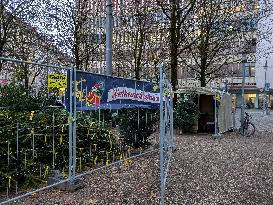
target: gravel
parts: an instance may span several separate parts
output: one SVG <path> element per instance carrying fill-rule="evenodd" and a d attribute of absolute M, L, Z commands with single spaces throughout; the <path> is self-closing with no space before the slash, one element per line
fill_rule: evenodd
<path fill-rule="evenodd" d="M 72 193 L 51 189 L 47 191 L 36 194 L 16 204 L 29 205 L 77 205 L 102 204 L 100 205 L 113 204 L 117 205 L 122 204 L 159 204 L 159 165 L 158 152 L 155 152 L 149 156 L 147 156 L 133 160 L 128 161 L 120 166 L 115 166 L 111 168 L 98 171 L 90 176 L 86 176 L 83 181 L 84 183 L 84 188 L 78 190 Z"/>
<path fill-rule="evenodd" d="M 269 124 L 271 121 L 271 114 L 267 120 L 256 124 L 257 130 L 262 130 L 261 125 L 268 126 L 267 132 L 256 132 L 255 136 L 247 138 L 233 133 L 228 133 L 220 139 L 213 139 L 211 135 L 178 135 L 175 137 L 176 149 L 171 165 L 167 183 L 166 197 L 165 204 L 198 205 L 245 204 L 249 205 L 256 204 L 260 205 L 269 204 L 273 204 L 273 135 Z M 159 204 L 159 152 L 139 158 L 127 163 L 104 170 L 99 171 L 91 175 L 84 178 L 84 188 L 72 193 L 60 191 L 56 189 L 51 189 L 34 195 L 24 199 L 17 204 L 31 205 L 36 204 L 59 205 L 86 204 L 142 204 L 146 205 Z M 260 114 L 254 114 L 253 120 L 259 121 Z"/>
<path fill-rule="evenodd" d="M 167 197 L 166 204 L 206 204 L 210 205 L 217 204 L 273 204 L 273 150 L 273 139 L 271 133 L 257 133 L 254 137 L 246 138 L 232 134 L 227 135 L 223 138 L 214 140 L 208 136 L 177 136 L 176 140 L 178 149 L 174 154 L 174 158 L 171 168 L 169 177 L 166 197 Z"/>

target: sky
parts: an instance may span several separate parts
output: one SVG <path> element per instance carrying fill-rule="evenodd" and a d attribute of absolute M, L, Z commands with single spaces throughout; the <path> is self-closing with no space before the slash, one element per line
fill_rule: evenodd
<path fill-rule="evenodd" d="M 7 4 L 6 6 L 7 10 L 27 23 L 36 28 L 39 33 L 47 36 L 47 38 L 51 40 L 53 44 L 57 46 L 61 50 L 66 53 L 72 56 L 73 35 L 74 29 L 72 17 L 72 12 L 74 4 L 74 0 L 10 0 L 6 0 Z M 18 7 L 19 9 L 23 9 L 23 12 L 18 12 Z"/>
<path fill-rule="evenodd" d="M 258 24 L 257 38 L 256 59 L 256 79 L 257 87 L 262 89 L 265 85 L 265 72 L 267 76 L 267 80 L 266 83 L 270 83 L 270 84 L 273 89 L 273 33 L 273 0 L 267 0 L 267 4 L 266 5 L 264 0 L 260 1 L 261 10 L 266 12 L 262 12 L 262 17 Z M 265 71 L 265 66 L 266 60 L 268 67 L 266 73 Z"/>

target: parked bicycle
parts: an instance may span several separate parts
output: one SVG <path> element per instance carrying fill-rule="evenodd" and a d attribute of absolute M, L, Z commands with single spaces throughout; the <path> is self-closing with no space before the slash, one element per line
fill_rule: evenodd
<path fill-rule="evenodd" d="M 255 129 L 256 129 L 254 124 L 251 121 L 250 123 L 251 117 L 246 111 L 245 114 L 245 115 L 243 124 L 241 125 L 240 132 L 241 135 L 248 137 L 254 134 L 255 133 Z"/>

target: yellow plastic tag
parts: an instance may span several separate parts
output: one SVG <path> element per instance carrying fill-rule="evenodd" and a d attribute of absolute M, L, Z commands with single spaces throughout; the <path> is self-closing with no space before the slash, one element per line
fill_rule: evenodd
<path fill-rule="evenodd" d="M 107 158 L 106 163 L 106 167 L 110 166 L 109 165 L 109 160 Z"/>
<path fill-rule="evenodd" d="M 8 186 L 10 189 L 11 185 L 11 176 L 9 176 L 8 179 Z"/>
<path fill-rule="evenodd" d="M 108 155 L 109 155 L 107 151 L 106 153 L 106 158 L 108 161 Z"/>
<path fill-rule="evenodd" d="M 96 162 L 98 158 L 98 156 L 95 156 L 94 163 L 95 166 L 96 164 Z"/>
<path fill-rule="evenodd" d="M 80 155 L 82 155 L 83 151 L 84 148 L 80 148 Z"/>
<path fill-rule="evenodd" d="M 29 120 L 32 121 L 34 116 L 34 112 L 36 111 L 31 111 L 30 117 Z"/>
<path fill-rule="evenodd" d="M 60 135 L 60 144 L 62 144 L 63 140 L 63 135 Z"/>
<path fill-rule="evenodd" d="M 44 172 L 44 177 L 45 179 L 46 175 L 48 175 L 49 170 L 49 166 L 46 165 L 45 174 Z"/>

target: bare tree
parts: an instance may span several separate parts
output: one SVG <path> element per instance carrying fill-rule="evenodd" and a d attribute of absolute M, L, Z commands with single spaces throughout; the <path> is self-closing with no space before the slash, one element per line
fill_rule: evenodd
<path fill-rule="evenodd" d="M 177 86 L 177 76 L 179 61 L 179 55 L 186 49 L 191 45 L 194 40 L 191 38 L 191 29 L 194 22 L 193 21 L 194 13 L 197 7 L 196 0 L 191 1 L 175 0 L 168 1 L 157 1 L 168 20 L 169 46 L 169 52 L 171 78 L 171 82 L 174 90 L 176 90 Z M 188 40 L 191 39 L 192 41 Z"/>
<path fill-rule="evenodd" d="M 235 44 L 237 45 L 236 52 L 237 54 L 241 52 L 244 46 L 238 44 L 238 37 L 240 33 L 245 33 L 249 31 L 248 28 L 245 28 L 249 21 L 252 20 L 253 16 L 245 16 L 245 9 L 239 2 L 235 1 L 226 2 L 225 0 L 198 0 L 197 3 L 199 5 L 196 11 L 194 29 L 194 36 L 199 38 L 191 44 L 184 54 L 183 63 L 189 68 L 197 74 L 197 77 L 200 81 L 201 87 L 205 87 L 206 85 L 211 79 L 223 74 L 223 66 L 232 63 L 236 60 L 234 51 L 231 47 Z M 248 39 L 247 44 L 252 41 L 252 39 Z"/>
<path fill-rule="evenodd" d="M 162 35 L 159 23 L 156 18 L 158 10 L 156 6 L 150 3 L 152 2 L 146 0 L 141 3 L 137 1 L 133 2 L 123 13 L 116 14 L 115 21 L 118 21 L 119 27 L 114 28 L 114 62 L 117 67 L 123 67 L 123 69 L 119 69 L 117 74 L 128 77 L 128 73 L 132 73 L 134 75 L 130 77 L 137 79 L 143 79 L 156 80 L 156 77 L 152 71 L 155 65 L 158 66 L 159 59 L 163 52 Z M 122 74 L 120 73 L 125 72 Z"/>
<path fill-rule="evenodd" d="M 23 21 L 29 21 L 35 16 L 34 14 L 36 10 L 37 6 L 37 1 L 33 0 L 21 0 L 17 1 L 9 0 L 0 0 L 0 56 L 9 55 L 9 53 L 7 45 L 12 42 L 14 31 L 16 24 L 16 18 L 18 18 Z M 2 69 L 2 62 L 0 62 L 0 72 Z"/>

